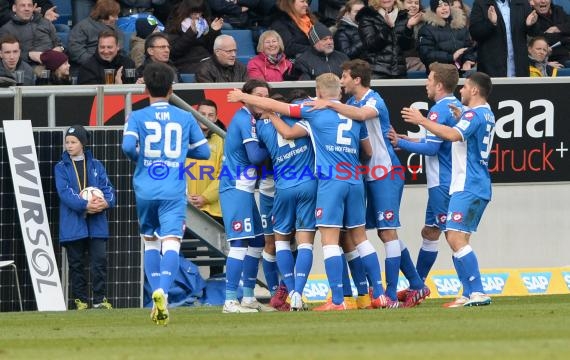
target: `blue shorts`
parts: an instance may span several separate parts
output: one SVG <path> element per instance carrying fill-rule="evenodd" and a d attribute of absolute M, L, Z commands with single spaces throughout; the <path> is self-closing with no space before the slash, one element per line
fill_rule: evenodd
<path fill-rule="evenodd" d="M 364 187 L 363 183 L 353 184 L 346 181 L 332 180 L 318 180 L 318 187 L 315 212 L 316 226 L 331 227 L 340 227 L 353 228 L 365 225 L 365 206 Z"/>
<path fill-rule="evenodd" d="M 273 235 L 274 232 L 273 227 L 273 223 L 272 218 L 274 206 L 274 197 L 273 197 L 260 193 L 259 198 L 259 210 L 261 218 L 261 222 L 263 230 L 264 235 Z"/>
<path fill-rule="evenodd" d="M 481 198 L 469 192 L 462 191 L 451 194 L 448 211 L 446 226 L 447 230 L 453 230 L 467 233 L 471 233 L 476 231 L 484 211 L 489 201 Z"/>
<path fill-rule="evenodd" d="M 446 221 L 450 197 L 448 188 L 440 186 L 435 186 L 428 189 L 428 200 L 425 219 L 425 225 L 429 227 L 436 227 L 443 231 L 446 229 Z"/>
<path fill-rule="evenodd" d="M 365 182 L 366 186 L 367 205 L 366 210 L 366 229 L 396 229 L 400 227 L 399 213 L 401 200 L 404 186 L 404 180 L 398 175 L 393 176 L 390 174 L 382 179 Z"/>
<path fill-rule="evenodd" d="M 173 237 L 182 238 L 184 233 L 186 214 L 187 201 L 184 195 L 180 199 L 172 200 L 151 200 L 136 198 L 136 206 L 140 229 L 141 234 L 146 237 L 151 237 L 155 236 L 160 239 L 168 237 Z"/>
<path fill-rule="evenodd" d="M 302 231 L 315 231 L 315 215 L 317 188 L 317 180 L 309 180 L 297 186 L 285 189 L 277 189 L 273 211 L 274 225 L 275 232 L 284 235 L 290 234 L 293 230 Z"/>
<path fill-rule="evenodd" d="M 260 215 L 253 193 L 235 189 L 230 189 L 220 193 L 220 203 L 222 211 L 227 241 L 252 238 L 263 234 Z"/>

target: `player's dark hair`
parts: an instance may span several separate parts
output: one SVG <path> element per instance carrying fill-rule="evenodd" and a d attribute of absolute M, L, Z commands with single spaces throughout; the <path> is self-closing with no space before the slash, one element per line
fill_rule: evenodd
<path fill-rule="evenodd" d="M 455 90 L 459 79 L 459 74 L 457 68 L 454 64 L 444 64 L 436 62 L 430 64 L 429 68 L 430 72 L 434 72 L 434 78 L 437 83 L 441 83 L 446 91 L 446 92 L 451 93 Z"/>
<path fill-rule="evenodd" d="M 371 75 L 371 69 L 369 63 L 361 59 L 354 59 L 349 61 L 344 62 L 341 66 L 343 71 L 350 71 L 351 77 L 354 79 L 358 77 L 361 79 L 360 82 L 362 86 L 366 87 L 370 87 Z"/>
<path fill-rule="evenodd" d="M 153 62 L 145 66 L 143 74 L 145 85 L 149 92 L 152 97 L 166 97 L 169 93 L 172 87 L 172 84 L 174 80 L 174 74 L 171 68 L 167 65 L 163 63 L 157 62 Z"/>
<path fill-rule="evenodd" d="M 466 77 L 471 81 L 473 85 L 474 85 L 478 88 L 480 96 L 487 100 L 492 90 L 492 81 L 490 77 L 486 73 L 480 72 L 475 72 Z"/>
<path fill-rule="evenodd" d="M 269 92 L 270 88 L 270 87 L 268 83 L 262 80 L 256 79 L 251 79 L 247 81 L 246 81 L 243 86 L 242 88 L 242 92 L 248 94 L 252 94 L 252 93 L 255 88 L 262 87 L 266 88 Z"/>
<path fill-rule="evenodd" d="M 288 103 L 292 103 L 295 101 L 302 100 L 306 99 L 310 97 L 306 90 L 302 89 L 294 89 L 289 92 L 289 93 L 286 99 L 287 104 Z"/>

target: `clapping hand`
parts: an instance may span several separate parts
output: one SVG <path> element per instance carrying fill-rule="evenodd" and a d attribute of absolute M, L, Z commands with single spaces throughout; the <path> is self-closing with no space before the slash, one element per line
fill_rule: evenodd
<path fill-rule="evenodd" d="M 242 101 L 243 92 L 239 89 L 234 89 L 229 92 L 228 91 L 227 100 L 228 102 L 233 103 Z"/>

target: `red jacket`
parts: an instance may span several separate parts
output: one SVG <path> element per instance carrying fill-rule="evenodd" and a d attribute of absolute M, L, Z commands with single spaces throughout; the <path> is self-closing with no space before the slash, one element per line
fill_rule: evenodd
<path fill-rule="evenodd" d="M 284 81 L 291 71 L 293 64 L 282 53 L 282 59 L 276 64 L 272 64 L 268 59 L 264 53 L 260 53 L 248 61 L 247 69 L 249 78 L 254 79 L 260 79 L 269 82 L 277 82 Z"/>

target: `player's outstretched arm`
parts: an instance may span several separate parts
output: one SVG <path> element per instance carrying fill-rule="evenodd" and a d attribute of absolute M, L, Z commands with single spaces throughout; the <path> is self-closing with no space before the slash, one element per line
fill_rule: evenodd
<path fill-rule="evenodd" d="M 286 140 L 292 140 L 307 136 L 308 136 L 307 131 L 303 127 L 295 125 L 294 126 L 290 126 L 283 121 L 277 114 L 273 113 L 267 115 L 270 120 L 271 120 L 273 125 L 276 129 L 279 134 Z"/>
<path fill-rule="evenodd" d="M 423 126 L 427 130 L 444 140 L 451 141 L 462 141 L 462 135 L 456 130 L 448 126 L 442 125 L 435 122 L 431 121 L 424 117 L 418 109 L 410 108 L 403 108 L 401 112 L 402 117 L 406 122 L 414 124 Z"/>
<path fill-rule="evenodd" d="M 207 160 L 209 159 L 211 154 L 209 145 L 205 139 L 204 138 L 204 142 L 197 146 L 190 146 L 187 152 L 186 158 L 190 158 L 202 160 Z"/>
<path fill-rule="evenodd" d="M 378 113 L 372 107 L 366 106 L 361 107 L 361 108 L 353 106 L 331 101 L 328 107 L 336 111 L 342 115 L 354 120 L 359 121 L 363 121 L 377 117 Z"/>
<path fill-rule="evenodd" d="M 238 89 L 234 89 L 228 93 L 227 98 L 228 102 L 242 102 L 249 105 L 256 106 L 265 110 L 274 111 L 289 116 L 289 104 L 269 98 L 266 98 L 244 93 Z"/>
<path fill-rule="evenodd" d="M 245 146 L 248 159 L 253 165 L 259 165 L 267 158 L 269 154 L 266 148 L 260 146 L 260 143 L 257 141 L 250 141 L 246 143 L 245 142 Z"/>

